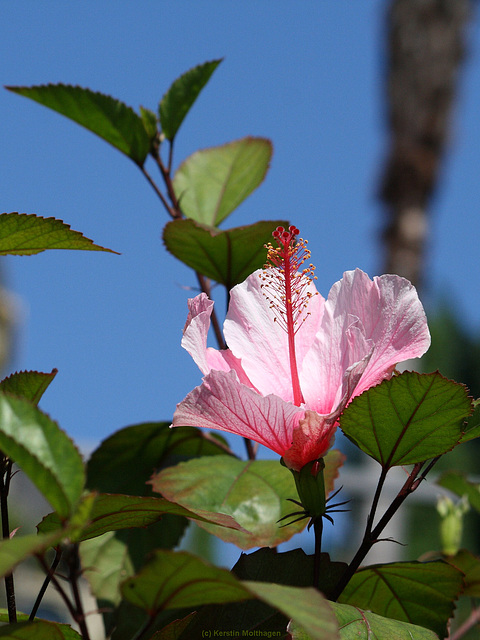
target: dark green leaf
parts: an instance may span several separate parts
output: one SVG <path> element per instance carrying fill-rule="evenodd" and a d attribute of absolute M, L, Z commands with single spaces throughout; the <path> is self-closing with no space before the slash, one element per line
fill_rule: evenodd
<path fill-rule="evenodd" d="M 187 217 L 207 226 L 216 227 L 260 185 L 268 170 L 272 152 L 272 143 L 264 138 L 247 137 L 221 146 L 197 151 L 183 162 L 175 174 L 173 185 L 182 210 Z"/>
<path fill-rule="evenodd" d="M 462 595 L 463 595 L 473 598 L 480 598 L 480 558 L 469 551 L 465 549 L 461 549 L 453 556 L 446 557 L 445 560 L 450 564 L 464 573 L 464 589 Z"/>
<path fill-rule="evenodd" d="M 80 233 L 71 229 L 69 225 L 60 220 L 52 218 L 45 218 L 32 214 L 12 212 L 0 214 L 0 255 L 33 255 L 49 249 L 84 250 L 115 252 L 109 249 L 93 244 L 93 241 L 87 238 Z"/>
<path fill-rule="evenodd" d="M 314 567 L 314 556 L 309 556 L 299 549 L 283 552 L 276 552 L 270 548 L 263 548 L 250 554 L 242 554 L 232 571 L 240 580 L 247 580 L 260 581 L 299 587 L 306 587 L 313 585 Z M 328 598 L 330 592 L 338 582 L 347 565 L 341 562 L 332 562 L 327 553 L 321 553 L 318 589 Z"/>
<path fill-rule="evenodd" d="M 161 630 L 155 633 L 150 640 L 178 640 L 183 632 L 188 626 L 191 623 L 192 619 L 196 614 L 196 612 L 192 612 L 184 618 L 175 620 L 169 624 Z"/>
<path fill-rule="evenodd" d="M 214 437 L 202 430 L 191 427 L 169 428 L 170 423 L 166 422 L 133 425 L 118 431 L 101 443 L 100 447 L 92 454 L 87 467 L 87 487 L 106 493 L 122 493 L 132 495 L 151 495 L 151 488 L 146 483 L 154 471 L 166 466 L 173 465 L 192 457 L 224 454 L 228 448 L 223 439 Z"/>
<path fill-rule="evenodd" d="M 80 541 L 99 536 L 110 531 L 139 527 L 146 527 L 160 520 L 164 514 L 177 515 L 190 518 L 204 520 L 202 517 L 162 498 L 131 496 L 127 495 L 101 494 L 97 496 L 89 515 L 89 520 L 75 534 L 75 540 Z M 48 532 L 61 526 L 57 513 L 52 513 L 45 517 L 38 526 L 39 532 Z M 231 517 L 225 515 L 221 517 L 216 516 L 215 521 L 221 520 L 224 526 L 238 529 L 239 527 Z"/>
<path fill-rule="evenodd" d="M 191 69 L 176 79 L 162 99 L 159 106 L 159 111 L 160 121 L 163 133 L 168 140 L 173 140 L 178 130 L 186 115 L 215 70 L 222 60 L 218 59 L 197 66 Z"/>
<path fill-rule="evenodd" d="M 149 152 L 150 140 L 141 118 L 129 107 L 122 102 L 109 96 L 80 87 L 61 84 L 51 84 L 27 87 L 5 87 L 11 91 L 29 98 L 65 116 L 91 131 L 131 158 L 137 165 L 142 166 Z"/>
<path fill-rule="evenodd" d="M 25 399 L 0 394 L 0 449 L 20 467 L 49 502 L 61 518 L 66 518 L 72 514 L 84 488 L 85 473 L 82 458 L 70 438 L 45 414 Z"/>
<path fill-rule="evenodd" d="M 51 373 L 45 373 L 34 371 L 24 371 L 15 373 L 4 379 L 0 383 L 0 391 L 13 395 L 24 398 L 37 405 L 43 394 L 53 380 L 57 373 L 57 369 L 53 369 Z"/>
<path fill-rule="evenodd" d="M 241 282 L 255 270 L 263 267 L 266 261 L 266 251 L 264 244 L 272 240 L 272 233 L 278 225 L 288 227 L 289 223 L 281 220 L 271 221 L 261 221 L 248 226 L 225 230 L 202 226 L 192 220 L 173 220 L 164 227 L 163 238 L 166 248 L 177 258 L 188 266 L 209 278 L 224 285 L 229 289 Z"/>
<path fill-rule="evenodd" d="M 448 471 L 442 475 L 440 479 L 437 480 L 437 484 L 451 491 L 460 497 L 466 495 L 471 505 L 476 511 L 480 512 L 480 485 L 469 481 L 464 475 L 456 471 Z"/>
<path fill-rule="evenodd" d="M 62 530 L 58 530 L 44 535 L 29 534 L 24 536 L 16 536 L 6 539 L 0 541 L 0 576 L 3 576 L 11 572 L 15 566 L 22 562 L 27 558 L 33 555 L 42 553 L 51 547 L 56 545 L 68 534 Z"/>
<path fill-rule="evenodd" d="M 149 137 L 152 142 L 157 136 L 158 132 L 157 125 L 157 121 L 155 113 L 150 110 L 140 106 L 140 114 L 146 131 Z"/>
<path fill-rule="evenodd" d="M 41 620 L 32 622 L 18 622 L 20 623 L 0 627 L 0 637 L 4 640 L 81 640 L 82 637 L 68 625 Z"/>
<path fill-rule="evenodd" d="M 442 638 L 446 636 L 448 620 L 453 616 L 454 604 L 463 588 L 463 576 L 461 572 L 445 562 L 438 561 L 426 563 L 412 562 L 396 563 L 371 566 L 356 572 L 340 597 L 340 602 L 369 610 L 381 616 L 422 626 L 432 630 Z"/>
<path fill-rule="evenodd" d="M 474 403 L 474 411 L 470 417 L 469 417 L 465 426 L 465 432 L 461 438 L 460 442 L 466 442 L 476 438 L 480 437 L 480 399 L 477 399 Z"/>
<path fill-rule="evenodd" d="M 234 543 L 242 549 L 247 549 L 257 546 L 276 546 L 304 528 L 307 523 L 307 519 L 282 527 L 278 521 L 284 516 L 298 509 L 286 498 L 298 498 L 293 477 L 289 470 L 272 460 L 243 461 L 225 456 L 217 456 L 213 458 L 200 458 L 165 469 L 152 478 L 153 490 L 163 494 L 166 498 L 212 521 L 226 514 L 232 516 L 246 531 L 239 531 L 198 521 L 198 525 L 225 541 Z"/>
<path fill-rule="evenodd" d="M 421 462 L 442 454 L 452 449 L 460 441 L 464 421 L 471 412 L 471 401 L 464 386 L 446 379 L 438 373 L 420 374 L 413 372 L 405 372 L 369 389 L 353 400 L 343 413 L 340 422 L 343 431 L 357 446 L 380 463 L 384 468 Z"/>
<path fill-rule="evenodd" d="M 385 618 L 369 611 L 363 611 L 355 607 L 343 604 L 329 603 L 336 615 L 339 626 L 341 640 L 438 640 L 438 636 L 433 631 L 407 623 Z"/>

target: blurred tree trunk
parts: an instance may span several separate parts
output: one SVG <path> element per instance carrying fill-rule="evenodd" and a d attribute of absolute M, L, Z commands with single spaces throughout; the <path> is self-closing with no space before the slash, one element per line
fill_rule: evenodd
<path fill-rule="evenodd" d="M 471 0 L 392 0 L 388 11 L 387 110 L 390 133 L 389 148 L 380 193 L 388 218 L 384 232 L 385 258 L 383 272 L 401 274 L 419 287 L 424 279 L 424 255 L 429 223 L 428 206 L 437 184 L 440 166 L 448 136 L 452 107 L 454 103 L 459 69 L 464 56 L 467 23 L 471 13 Z"/>

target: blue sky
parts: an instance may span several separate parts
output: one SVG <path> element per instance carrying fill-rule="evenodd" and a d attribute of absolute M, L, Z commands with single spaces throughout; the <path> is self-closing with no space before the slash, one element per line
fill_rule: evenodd
<path fill-rule="evenodd" d="M 226 221 L 226 226 L 238 226 L 262 219 L 290 218 L 308 239 L 322 294 L 348 269 L 359 267 L 373 275 L 381 271 L 380 245 L 381 211 L 375 196 L 385 150 L 383 90 L 383 36 L 385 3 L 379 0 L 347 1 L 264 2 L 186 1 L 35 3 L 21 0 L 2 4 L 0 74 L 2 85 L 28 85 L 60 82 L 79 85 L 107 93 L 138 109 L 139 104 L 154 110 L 164 92 L 176 77 L 196 64 L 219 57 L 225 58 L 182 126 L 176 142 L 176 164 L 197 149 L 221 144 L 248 135 L 268 136 L 274 143 L 272 167 L 263 185 Z M 91 252 L 49 252 L 29 258 L 9 257 L 3 264 L 6 286 L 16 295 L 17 328 L 12 369 L 60 370 L 40 405 L 83 447 L 90 448 L 122 426 L 150 420 L 170 420 L 176 404 L 201 380 L 200 372 L 180 346 L 187 297 L 195 294 L 195 276 L 165 252 L 160 237 L 167 218 L 157 198 L 133 163 L 89 132 L 29 100 L 4 91 L 0 94 L 2 167 L 1 176 L 2 212 L 18 211 L 60 218 L 100 244 L 121 252 L 120 256 Z M 432 206 L 432 223 L 424 299 L 428 302 L 440 296 L 453 302 L 466 326 L 478 332 L 480 321 L 478 234 L 480 132 L 478 116 L 480 101 L 480 32 L 477 18 L 470 33 L 470 54 L 464 70 L 441 187 Z"/>

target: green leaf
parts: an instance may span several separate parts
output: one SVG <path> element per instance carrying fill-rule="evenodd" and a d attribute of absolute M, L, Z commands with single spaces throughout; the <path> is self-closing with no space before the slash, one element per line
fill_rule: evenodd
<path fill-rule="evenodd" d="M 43 535 L 30 534 L 23 536 L 15 536 L 0 541 L 0 576 L 4 576 L 12 572 L 15 566 L 22 562 L 27 558 L 33 555 L 42 553 L 48 549 L 58 544 L 61 540 L 67 536 L 67 531 L 57 529 L 56 531 Z"/>
<path fill-rule="evenodd" d="M 224 439 L 215 437 L 202 430 L 191 427 L 169 428 L 170 422 L 159 422 L 157 423 L 145 423 L 127 427 L 117 432 L 102 442 L 99 448 L 92 454 L 87 467 L 87 487 L 106 493 L 122 493 L 132 495 L 151 495 L 151 488 L 146 483 L 154 471 L 166 466 L 174 465 L 192 457 L 224 454 L 228 449 Z"/>
<path fill-rule="evenodd" d="M 45 373 L 34 371 L 27 371 L 17 372 L 0 381 L 0 391 L 15 396 L 25 398 L 36 406 L 46 390 L 53 380 L 57 373 L 57 369 L 53 369 L 51 373 Z"/>
<path fill-rule="evenodd" d="M 80 87 L 61 84 L 50 84 L 27 87 L 5 87 L 10 91 L 29 98 L 65 116 L 91 131 L 112 145 L 130 158 L 141 167 L 147 156 L 150 146 L 150 140 L 142 120 L 133 110 L 122 102 L 109 96 Z"/>
<path fill-rule="evenodd" d="M 216 227 L 260 185 L 266 175 L 272 155 L 272 144 L 268 139 L 262 138 L 247 137 L 221 146 L 197 151 L 186 159 L 177 170 L 173 182 L 175 193 L 185 216 L 210 227 Z"/>
<path fill-rule="evenodd" d="M 180 506 L 162 498 L 131 496 L 127 495 L 99 494 L 96 498 L 89 514 L 89 520 L 74 535 L 75 542 L 85 540 L 102 535 L 107 532 L 136 527 L 144 528 L 158 521 L 166 514 L 177 515 L 198 520 L 205 520 L 202 517 Z M 57 514 L 53 513 L 46 516 L 38 526 L 39 532 L 48 532 L 62 526 Z M 229 516 L 222 516 L 220 519 L 224 526 L 238 529 L 239 525 Z M 218 523 L 218 515 L 214 520 Z"/>
<path fill-rule="evenodd" d="M 187 607 L 193 607 L 204 604 L 230 602 L 251 598 L 251 594 L 226 570 L 211 566 L 187 552 L 173 552 L 165 550 L 157 550 L 149 561 L 136 576 L 128 579 L 122 584 L 122 594 L 127 601 L 151 613 L 165 609 L 171 609 Z"/>
<path fill-rule="evenodd" d="M 336 615 L 339 626 L 341 640 L 438 640 L 438 636 L 433 631 L 407 623 L 385 618 L 369 611 L 365 611 L 349 605 L 333 603 L 329 603 Z"/>
<path fill-rule="evenodd" d="M 180 126 L 191 107 L 217 67 L 223 59 L 218 59 L 196 66 L 185 73 L 175 80 L 161 100 L 159 107 L 159 114 L 162 131 L 166 138 L 172 142 Z"/>
<path fill-rule="evenodd" d="M 474 598 L 480 598 L 480 558 L 469 551 L 465 549 L 461 549 L 453 556 L 447 556 L 444 560 L 464 573 L 464 588 L 462 595 Z"/>
<path fill-rule="evenodd" d="M 140 114 L 146 131 L 151 141 L 155 140 L 158 134 L 156 114 L 150 110 L 140 106 Z"/>
<path fill-rule="evenodd" d="M 71 515 L 83 491 L 85 476 L 83 461 L 73 442 L 48 416 L 32 405 L 29 401 L 0 393 L 0 450 L 17 463 L 57 512 L 62 519 Z"/>
<path fill-rule="evenodd" d="M 241 282 L 255 270 L 263 267 L 266 261 L 266 250 L 264 245 L 272 240 L 272 233 L 278 225 L 288 227 L 289 223 L 281 220 L 271 221 L 261 221 L 252 225 L 226 230 L 217 229 L 200 225 L 193 220 L 184 220 L 173 220 L 164 227 L 163 240 L 167 249 L 177 258 L 191 268 L 225 286 L 229 289 Z"/>
<path fill-rule="evenodd" d="M 0 627 L 0 637 L 4 640 L 81 640 L 82 636 L 80 635 L 68 625 L 41 620 L 32 622 L 22 622 Z"/>
<path fill-rule="evenodd" d="M 452 449 L 460 440 L 464 421 L 471 412 L 471 402 L 464 386 L 446 379 L 437 372 L 430 374 L 420 374 L 413 372 L 405 372 L 369 389 L 353 400 L 345 410 L 340 420 L 341 429 L 357 446 L 380 463 L 386 469 L 393 466 L 410 464 L 424 461 L 442 454 Z"/>
<path fill-rule="evenodd" d="M 463 576 L 461 572 L 445 562 L 438 561 L 425 563 L 415 562 L 407 562 L 370 566 L 356 572 L 340 597 L 339 602 L 370 610 L 376 614 L 429 628 L 443 638 L 447 635 L 447 624 L 454 611 L 454 602 L 458 597 L 463 587 Z"/>
<path fill-rule="evenodd" d="M 480 437 L 480 399 L 476 399 L 473 404 L 474 406 L 474 410 L 472 414 L 468 419 L 465 428 L 465 432 L 461 438 L 460 442 L 466 442 L 476 438 Z"/>
<path fill-rule="evenodd" d="M 307 588 L 289 587 L 275 584 L 259 582 L 244 582 L 243 584 L 259 598 L 278 609 L 295 621 L 295 628 L 301 627 L 302 631 L 308 635 L 302 636 L 312 640 L 336 640 L 340 638 L 337 622 L 329 603 L 317 590 L 312 587 Z M 293 638 L 301 636 L 293 634 Z"/>
<path fill-rule="evenodd" d="M 151 638 L 150 640 L 178 640 L 183 632 L 188 626 L 197 613 L 193 612 L 184 617 L 185 618 L 175 620 L 169 624 L 161 630 L 156 632 Z"/>
<path fill-rule="evenodd" d="M 54 218 L 43 218 L 33 214 L 0 213 L 0 255 L 33 255 L 49 249 L 83 250 L 115 252 L 109 249 L 93 244 L 92 240 L 88 239 L 79 232 L 73 230 L 62 221 Z"/>
<path fill-rule="evenodd" d="M 306 520 L 285 526 L 278 522 L 282 517 L 297 509 L 286 498 L 298 498 L 293 477 L 289 470 L 272 460 L 243 461 L 224 456 L 217 456 L 213 458 L 200 458 L 168 468 L 152 477 L 153 490 L 163 494 L 167 499 L 180 505 L 213 521 L 225 514 L 231 516 L 246 531 L 239 531 L 198 521 L 198 525 L 225 541 L 232 542 L 244 550 L 257 546 L 275 546 L 287 540 L 306 526 Z"/>
<path fill-rule="evenodd" d="M 339 475 L 339 469 L 344 464 L 346 457 L 342 452 L 336 449 L 330 449 L 324 457 L 325 468 L 324 473 L 325 490 L 327 498 L 333 491 L 334 489 L 334 484 Z"/>
<path fill-rule="evenodd" d="M 476 511 L 480 512 L 480 485 L 469 481 L 462 473 L 455 471 L 448 471 L 441 476 L 437 481 L 437 484 L 451 491 L 460 497 L 466 495 L 471 505 Z"/>
<path fill-rule="evenodd" d="M 207 604 L 233 602 L 249 599 L 256 597 L 279 609 L 289 617 L 295 615 L 295 619 L 307 630 L 313 640 L 336 640 L 336 625 L 327 602 L 318 591 L 312 588 L 304 589 L 260 582 L 239 582 L 229 571 L 208 565 L 198 558 L 185 552 L 157 551 L 137 575 L 125 581 L 122 586 L 124 599 L 152 615 L 162 610 L 188 607 L 192 608 Z"/>

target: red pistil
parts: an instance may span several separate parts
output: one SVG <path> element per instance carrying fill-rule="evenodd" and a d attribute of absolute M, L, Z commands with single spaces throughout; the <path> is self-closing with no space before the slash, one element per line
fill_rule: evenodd
<path fill-rule="evenodd" d="M 301 266 L 310 256 L 310 252 L 306 247 L 307 241 L 297 238 L 299 230 L 293 225 L 287 230 L 280 226 L 272 234 L 279 246 L 275 248 L 270 243 L 266 245 L 267 251 L 267 263 L 264 270 L 260 275 L 263 281 L 261 286 L 265 288 L 265 294 L 275 315 L 274 320 L 287 332 L 288 338 L 289 358 L 294 400 L 295 405 L 300 406 L 304 401 L 300 386 L 295 351 L 295 335 L 309 314 L 304 312 L 306 307 L 313 294 L 307 289 L 311 279 L 315 279 L 313 265 L 300 270 Z"/>

